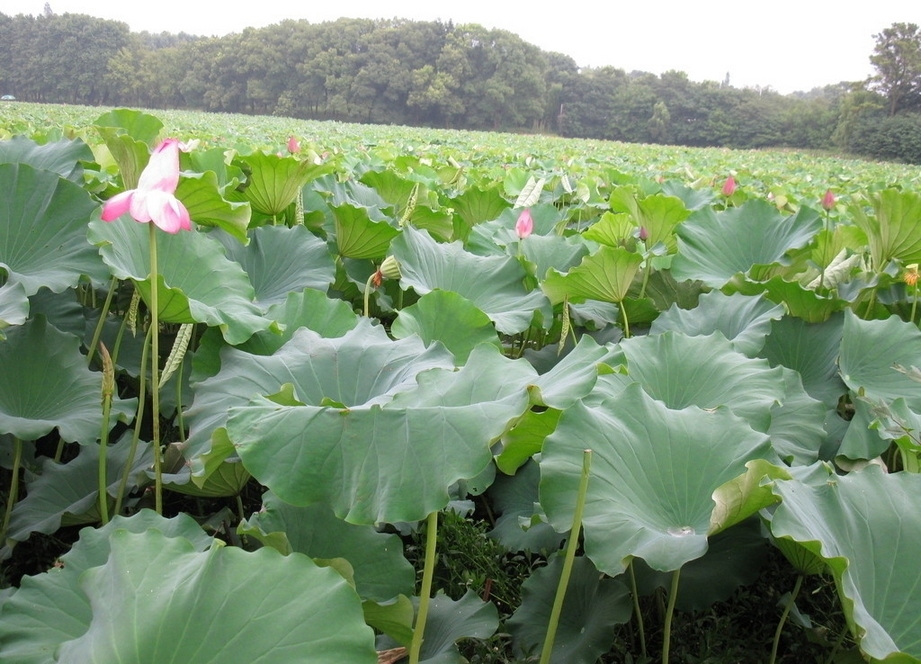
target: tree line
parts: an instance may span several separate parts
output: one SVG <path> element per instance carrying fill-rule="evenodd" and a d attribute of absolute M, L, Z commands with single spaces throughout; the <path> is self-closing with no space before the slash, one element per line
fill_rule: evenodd
<path fill-rule="evenodd" d="M 729 80 L 692 82 L 684 72 L 671 71 L 658 75 L 609 67 L 583 68 L 567 55 L 542 50 L 508 31 L 437 21 L 346 19 L 316 24 L 294 19 L 221 37 L 204 38 L 185 34 L 132 33 L 126 24 L 79 14 L 53 14 L 47 6 L 44 15 L 0 15 L 0 94 L 14 94 L 19 100 L 277 115 L 300 118 L 455 128 L 547 132 L 564 136 L 709 147 L 830 149 L 921 164 L 921 34 L 914 24 L 896 24 L 880 33 L 871 60 L 879 74 L 869 81 L 843 82 L 803 93 L 782 95 L 770 89 L 734 88 Z"/>

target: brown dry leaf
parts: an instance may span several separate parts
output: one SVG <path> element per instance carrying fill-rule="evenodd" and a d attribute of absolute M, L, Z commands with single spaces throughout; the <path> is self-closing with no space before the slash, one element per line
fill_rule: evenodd
<path fill-rule="evenodd" d="M 407 649 L 403 647 L 396 648 L 378 652 L 378 664 L 393 664 L 407 656 Z"/>

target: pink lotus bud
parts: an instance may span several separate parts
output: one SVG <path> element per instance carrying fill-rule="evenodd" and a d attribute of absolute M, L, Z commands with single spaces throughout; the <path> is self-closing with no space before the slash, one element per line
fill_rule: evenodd
<path fill-rule="evenodd" d="M 287 149 L 290 154 L 294 154 L 299 152 L 301 148 L 299 142 L 296 137 L 292 135 L 289 138 L 287 142 Z"/>
<path fill-rule="evenodd" d="M 836 199 L 831 189 L 828 189 L 824 195 L 822 199 L 822 206 L 827 212 L 834 208 L 836 203 Z"/>
<path fill-rule="evenodd" d="M 519 238 L 523 239 L 529 236 L 533 231 L 533 220 L 528 209 L 524 209 L 520 214 L 515 227 L 516 232 Z"/>
<path fill-rule="evenodd" d="M 638 239 L 645 242 L 648 239 L 649 235 L 647 228 L 644 226 L 640 226 L 637 235 Z"/>
<path fill-rule="evenodd" d="M 727 197 L 731 197 L 736 190 L 737 186 L 734 178 L 731 174 L 726 180 L 722 188 L 722 194 Z"/>

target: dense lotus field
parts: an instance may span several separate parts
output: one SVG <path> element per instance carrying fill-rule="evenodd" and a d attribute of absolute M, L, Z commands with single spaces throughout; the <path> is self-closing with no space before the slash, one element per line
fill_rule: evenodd
<path fill-rule="evenodd" d="M 921 662 L 921 332 L 918 325 L 921 201 L 918 169 L 797 154 L 691 150 L 521 136 L 298 122 L 287 119 L 9 104 L 0 107 L 0 474 L 5 507 L 0 554 L 0 661 L 12 663 L 429 662 L 805 661 L 790 633 L 810 637 L 815 661 Z M 723 658 L 695 656 L 671 633 L 756 583 L 773 593 L 767 639 Z M 803 609 L 811 579 L 826 578 L 841 633 L 823 633 Z M 450 585 L 435 571 L 480 549 L 491 569 Z M 521 578 L 511 599 L 499 577 L 512 565 Z M 759 575 L 771 559 L 784 571 L 772 580 Z M 464 527 L 484 535 L 456 546 Z"/>

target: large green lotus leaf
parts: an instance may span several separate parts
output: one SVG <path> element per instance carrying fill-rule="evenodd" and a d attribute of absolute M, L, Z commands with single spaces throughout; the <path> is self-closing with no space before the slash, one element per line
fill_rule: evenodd
<path fill-rule="evenodd" d="M 84 572 L 80 587 L 90 600 L 93 614 L 86 634 L 60 645 L 59 661 L 126 661 L 155 664 L 228 661 L 273 662 L 285 653 L 284 660 L 317 663 L 376 662 L 372 630 L 363 623 L 360 601 L 346 581 L 331 569 L 318 567 L 308 557 L 297 554 L 283 556 L 268 547 L 251 553 L 235 547 L 214 546 L 206 552 L 199 552 L 183 538 L 168 538 L 154 529 L 138 535 L 119 529 L 110 534 L 111 552 L 106 564 Z"/>
<path fill-rule="evenodd" d="M 186 445 L 185 457 L 193 460 L 193 472 L 200 474 L 203 469 L 195 465 L 194 458 L 209 451 L 213 434 L 226 424 L 228 408 L 245 405 L 255 394 L 276 394 L 284 384 L 290 384 L 301 400 L 319 406 L 326 398 L 347 407 L 387 401 L 394 392 L 414 386 L 416 373 L 436 367 L 454 368 L 454 358 L 440 345 L 425 346 L 417 336 L 394 342 L 387 335 L 385 330 L 364 318 L 358 325 L 339 338 L 325 338 L 306 328 L 296 331 L 290 340 L 270 356 L 259 356 L 233 348 L 222 350 L 220 372 L 195 386 L 195 400 L 185 416 L 190 430 Z"/>
<path fill-rule="evenodd" d="M 146 142 L 138 140 L 116 128 L 100 127 L 98 130 L 104 141 L 107 149 L 117 165 L 124 189 L 131 189 L 136 188 L 143 170 L 149 162 L 150 154 L 150 146 Z"/>
<path fill-rule="evenodd" d="M 317 165 L 307 161 L 302 161 L 292 157 L 285 157 L 257 151 L 248 155 L 239 157 L 234 161 L 235 165 L 241 166 L 247 173 L 247 180 L 242 197 L 252 205 L 252 209 L 262 214 L 270 216 L 280 214 L 294 201 L 302 187 L 309 181 L 329 172 L 332 167 L 328 164 Z"/>
<path fill-rule="evenodd" d="M 827 408 L 835 408 L 841 396 L 847 393 L 847 387 L 840 378 L 837 361 L 843 332 L 843 315 L 837 315 L 822 323 L 809 323 L 801 319 L 787 316 L 772 323 L 772 328 L 759 355 L 767 359 L 773 367 L 781 365 L 799 372 L 805 390 L 813 397 L 823 402 Z"/>
<path fill-rule="evenodd" d="M 78 457 L 65 465 L 49 460 L 44 463 L 41 475 L 33 481 L 27 482 L 27 496 L 14 505 L 7 537 L 16 542 L 23 542 L 34 532 L 50 534 L 58 530 L 62 524 L 69 525 L 97 522 L 100 517 L 98 509 L 98 478 L 99 446 L 82 446 Z M 131 448 L 131 435 L 126 435 L 117 443 L 107 449 L 106 481 L 107 491 L 115 499 Z M 143 471 L 151 466 L 153 459 L 151 448 L 145 445 L 141 453 L 136 455 L 129 476 L 128 490 L 148 482 Z"/>
<path fill-rule="evenodd" d="M 25 293 L 25 289 L 21 283 L 7 283 L 0 287 L 0 341 L 6 339 L 4 329 L 11 326 L 20 325 L 25 322 L 29 314 L 29 301 Z"/>
<path fill-rule="evenodd" d="M 676 598 L 676 609 L 689 612 L 705 610 L 716 602 L 728 599 L 740 586 L 752 584 L 756 581 L 770 550 L 761 529 L 761 520 L 755 517 L 712 537 L 706 555 L 684 565 L 681 570 Z M 652 571 L 641 559 L 633 562 L 639 595 L 651 594 L 657 588 L 669 590 L 672 580 L 671 573 Z"/>
<path fill-rule="evenodd" d="M 646 242 L 648 247 L 652 247 L 661 242 L 667 247 L 670 253 L 674 253 L 677 248 L 677 242 L 674 231 L 677 226 L 689 217 L 690 212 L 681 199 L 663 194 L 655 194 L 637 200 L 635 217 L 637 226 L 644 228 L 648 235 Z"/>
<path fill-rule="evenodd" d="M 467 188 L 463 193 L 449 200 L 449 204 L 468 229 L 486 221 L 497 219 L 504 210 L 509 208 L 509 203 L 502 195 L 498 188 L 492 187 L 484 190 L 476 186 Z"/>
<path fill-rule="evenodd" d="M 911 408 L 917 412 L 921 412 L 921 391 L 917 382 L 908 375 L 895 369 L 894 364 L 908 367 L 918 364 L 921 357 L 921 332 L 916 325 L 895 317 L 884 320 L 865 321 L 848 311 L 845 316 L 839 363 L 841 376 L 850 389 L 856 392 L 864 391 L 870 398 L 892 400 L 904 397 Z"/>
<path fill-rule="evenodd" d="M 94 444 L 100 434 L 102 422 L 102 374 L 88 369 L 77 338 L 59 331 L 48 323 L 44 316 L 38 316 L 25 324 L 7 329 L 7 341 L 0 343 L 0 364 L 3 368 L 0 378 L 0 431 L 11 434 L 22 440 L 36 440 L 56 428 L 64 440 L 88 445 Z M 120 399 L 115 410 L 123 410 Z"/>
<path fill-rule="evenodd" d="M 480 257 L 466 252 L 460 242 L 437 244 L 426 231 L 418 231 L 408 225 L 392 243 L 392 253 L 399 262 L 402 274 L 400 286 L 412 288 L 421 295 L 437 289 L 455 292 L 471 301 L 491 319 L 501 334 L 515 334 L 529 328 L 536 311 L 540 313 L 545 321 L 550 321 L 552 312 L 548 301 L 540 291 L 527 289 L 523 284 L 526 274 L 518 260 L 511 257 Z"/>
<path fill-rule="evenodd" d="M 376 396 L 376 383 L 390 380 L 374 366 L 350 366 L 349 357 L 339 353 L 340 364 L 327 367 L 331 375 L 324 382 L 359 383 L 362 399 L 341 397 L 334 383 L 321 395 L 294 389 L 294 397 L 311 405 L 280 395 L 274 401 L 260 396 L 244 406 L 231 409 L 226 428 L 247 468 L 284 501 L 300 506 L 320 502 L 330 505 L 337 516 L 355 524 L 420 520 L 449 504 L 448 487 L 459 480 L 473 478 L 486 468 L 492 458 L 490 447 L 528 408 L 527 385 L 535 379 L 535 371 L 525 362 L 505 359 L 495 347 L 486 344 L 476 347 L 461 370 L 435 369 L 414 375 L 418 384 L 408 388 L 401 384 L 391 401 Z M 318 374 L 324 365 L 315 359 L 307 368 Z M 315 356 L 323 351 L 310 349 Z"/>
<path fill-rule="evenodd" d="M 324 293 L 310 288 L 300 292 L 290 292 L 282 304 L 274 305 L 267 310 L 266 317 L 276 321 L 281 329 L 280 333 L 272 329 L 260 331 L 241 344 L 235 345 L 238 349 L 257 355 L 271 355 L 291 339 L 297 330 L 306 327 L 327 338 L 342 336 L 357 325 L 360 318 L 346 301 L 330 298 Z M 202 336 L 193 359 L 192 382 L 198 382 L 216 374 L 220 368 L 220 350 L 227 345 L 217 330 L 208 330 Z"/>
<path fill-rule="evenodd" d="M 570 269 L 565 275 L 553 270 L 549 271 L 541 286 L 544 292 L 553 304 L 561 303 L 568 298 L 576 301 L 591 299 L 607 302 L 620 302 L 624 299 L 643 260 L 640 255 L 619 247 L 603 246 L 595 253 L 585 257 L 579 265 Z"/>
<path fill-rule="evenodd" d="M 574 266 L 578 265 L 589 252 L 589 248 L 580 236 L 563 237 L 556 235 L 546 236 L 533 234 L 521 241 L 520 248 L 527 260 L 535 265 L 534 274 L 539 278 L 543 278 L 551 268 L 563 272 L 567 271 Z"/>
<path fill-rule="evenodd" d="M 82 275 L 87 275 L 97 282 L 107 281 L 108 274 L 97 253 L 86 241 L 86 226 L 98 205 L 84 189 L 52 172 L 38 170 L 26 164 L 0 164 L 0 229 L 0 281 L 5 273 L 8 281 L 21 283 L 27 295 L 32 295 L 43 287 L 57 293 L 77 285 Z"/>
<path fill-rule="evenodd" d="M 891 259 L 898 259 L 904 264 L 908 264 L 921 262 L 921 195 L 910 191 L 901 191 L 897 189 L 887 189 L 870 198 L 876 216 L 868 216 L 861 207 L 854 206 L 851 210 L 855 224 L 865 232 L 869 243 L 874 269 L 882 270 Z"/>
<path fill-rule="evenodd" d="M 885 437 L 874 423 L 875 418 L 870 398 L 853 398 L 853 411 L 847 424 L 847 428 L 840 442 L 836 458 L 840 463 L 842 458 L 850 460 L 870 460 L 879 457 L 891 446 L 891 438 Z"/>
<path fill-rule="evenodd" d="M 689 210 L 696 210 L 711 204 L 716 199 L 716 193 L 709 188 L 697 189 L 687 186 L 678 180 L 670 179 L 662 183 L 662 191 L 667 195 L 679 198 Z"/>
<path fill-rule="evenodd" d="M 712 495 L 718 487 L 746 472 L 746 462 L 771 454 L 768 438 L 723 407 L 706 411 L 694 406 L 675 411 L 647 395 L 637 383 L 629 385 L 619 397 L 592 408 L 578 403 L 563 414 L 555 432 L 546 439 L 542 452 L 540 498 L 552 527 L 563 531 L 571 525 L 581 473 L 583 450 L 592 449 L 593 458 L 584 515 L 585 551 L 602 572 L 615 576 L 624 571 L 631 557 L 641 557 L 654 569 L 670 572 L 705 554 L 715 503 Z"/>
<path fill-rule="evenodd" d="M 719 332 L 708 336 L 688 336 L 679 332 L 668 331 L 662 334 L 637 337 L 620 342 L 620 348 L 627 361 L 628 376 L 641 384 L 646 392 L 672 409 L 680 409 L 692 405 L 707 409 L 724 405 L 759 431 L 767 431 L 771 421 L 771 410 L 776 403 L 782 403 L 786 392 L 783 374 L 781 368 L 770 368 L 766 360 L 749 358 L 739 352 Z"/>
<path fill-rule="evenodd" d="M 582 233 L 582 237 L 612 247 L 624 246 L 626 242 L 635 237 L 638 227 L 632 215 L 625 212 L 616 213 L 606 212 L 600 218 Z"/>
<path fill-rule="evenodd" d="M 548 371 L 544 372 L 535 380 L 531 389 L 534 405 L 545 406 L 560 410 L 570 407 L 575 401 L 584 397 L 592 391 L 600 371 L 608 371 L 607 364 L 616 360 L 619 356 L 606 346 L 600 346 L 590 337 L 586 335 L 580 338 L 579 343 Z"/>
<path fill-rule="evenodd" d="M 226 257 L 221 244 L 203 233 L 191 231 L 174 234 L 156 232 L 160 288 L 158 293 L 161 322 L 189 323 L 198 322 L 218 327 L 229 344 L 241 343 L 258 331 L 268 328 L 272 323 L 253 302 L 255 291 L 242 267 Z M 150 292 L 150 248 L 149 231 L 146 224 L 139 224 L 125 216 L 111 223 L 96 221 L 90 223 L 89 238 L 96 245 L 115 276 L 136 281 L 142 296 L 148 303 Z"/>
<path fill-rule="evenodd" d="M 263 497 L 263 507 L 246 522 L 242 532 L 262 538 L 274 534 L 283 534 L 290 550 L 281 553 L 298 552 L 313 558 L 326 559 L 345 558 L 353 568 L 356 590 L 362 598 L 381 602 L 390 600 L 400 594 L 412 595 L 416 576 L 413 567 L 402 555 L 403 547 L 398 535 L 380 533 L 373 526 L 349 524 L 334 516 L 327 506 L 321 505 L 295 507 L 284 502 L 268 491 Z"/>
<path fill-rule="evenodd" d="M 255 290 L 255 303 L 263 309 L 285 302 L 289 294 L 309 288 L 325 292 L 335 280 L 335 264 L 325 242 L 311 233 L 302 224 L 290 228 L 283 226 L 267 226 L 254 229 L 250 235 L 250 243 L 245 248 L 226 234 L 217 235 L 227 251 L 227 256 L 242 266 Z"/>
<path fill-rule="evenodd" d="M 539 467 L 534 461 L 525 464 L 512 476 L 499 474 L 488 490 L 488 496 L 493 507 L 499 515 L 495 522 L 495 527 L 488 533 L 489 537 L 495 539 L 510 551 L 528 551 L 548 554 L 559 549 L 566 536 L 553 530 L 549 524 L 539 518 L 539 488 L 540 474 Z"/>
<path fill-rule="evenodd" d="M 246 233 L 251 217 L 251 209 L 249 204 L 244 202 L 231 202 L 222 197 L 219 187 L 218 177 L 212 170 L 201 173 L 184 173 L 175 192 L 176 197 L 185 205 L 191 218 L 197 225 L 221 228 L 240 242 L 244 244 L 248 241 Z"/>
<path fill-rule="evenodd" d="M 792 539 L 825 560 L 834 576 L 847 620 L 862 652 L 875 661 L 898 662 L 921 662 L 921 569 L 918 564 L 918 552 L 921 548 L 921 511 L 913 508 L 921 502 L 921 476 L 913 473 L 886 474 L 872 464 L 861 471 L 842 477 L 829 474 L 824 482 L 809 484 L 793 481 L 776 482 L 774 490 L 783 500 L 772 518 L 771 529 L 775 537 Z"/>
<path fill-rule="evenodd" d="M 429 614 L 420 655 L 420 664 L 464 664 L 465 660 L 460 654 L 455 644 L 461 638 L 489 639 L 499 626 L 498 612 L 494 603 L 482 601 L 473 591 L 469 590 L 457 602 L 440 592 L 430 600 Z"/>
<path fill-rule="evenodd" d="M 181 537 L 188 541 L 199 551 L 207 549 L 213 541 L 191 517 L 181 513 L 168 520 L 146 508 L 131 517 L 116 516 L 105 527 L 81 529 L 79 539 L 69 551 L 61 556 L 62 565 L 40 575 L 23 577 L 20 588 L 5 602 L 0 601 L 0 660 L 20 664 L 47 664 L 55 660 L 54 653 L 61 643 L 80 637 L 86 632 L 92 618 L 90 602 L 79 586 L 81 575 L 88 569 L 105 564 L 110 552 L 109 536 L 117 529 L 138 533 L 154 528 L 168 537 Z"/>
<path fill-rule="evenodd" d="M 826 407 L 822 402 L 811 397 L 804 389 L 801 378 L 795 370 L 783 368 L 785 394 L 782 404 L 775 405 L 771 411 L 771 423 L 767 432 L 778 455 L 789 463 L 800 465 L 808 465 L 817 460 L 826 437 L 826 431 L 824 426 Z"/>
<path fill-rule="evenodd" d="M 496 456 L 495 461 L 498 469 L 507 474 L 512 474 L 535 455 L 539 453 L 546 437 L 554 431 L 561 414 L 560 410 L 551 408 L 540 411 L 530 410 L 507 432 L 501 437 L 501 452 Z"/>
<path fill-rule="evenodd" d="M 604 578 L 588 558 L 577 557 L 574 562 L 566 593 L 550 660 L 554 664 L 594 664 L 602 654 L 609 650 L 614 639 L 616 627 L 629 621 L 633 609 L 628 588 L 619 580 Z M 513 637 L 516 650 L 521 656 L 540 652 L 544 642 L 561 574 L 563 558 L 556 555 L 547 565 L 534 571 L 522 584 L 522 602 L 508 622 L 508 628 Z"/>
<path fill-rule="evenodd" d="M 400 235 L 400 231 L 385 220 L 371 220 L 369 213 L 370 208 L 359 207 L 349 204 L 342 204 L 331 208 L 335 217 L 336 243 L 339 252 L 342 256 L 355 259 L 382 259 L 386 254 L 393 239 Z"/>
<path fill-rule="evenodd" d="M 785 255 L 789 250 L 807 245 L 814 234 L 822 228 L 821 217 L 814 211 L 803 206 L 796 215 L 784 217 L 768 202 L 756 198 L 739 207 L 717 212 L 711 208 L 705 208 L 697 211 L 677 229 L 679 251 L 672 264 L 672 275 L 678 280 L 699 279 L 711 287 L 720 288 L 739 273 L 747 273 L 754 265 L 767 265 L 783 262 Z"/>
<path fill-rule="evenodd" d="M 119 134 L 123 133 L 152 147 L 157 139 L 164 125 L 157 117 L 137 110 L 121 108 L 104 113 L 97 118 L 93 124 L 101 131 L 105 129 L 113 129 Z"/>
<path fill-rule="evenodd" d="M 722 290 L 736 292 L 752 296 L 764 294 L 768 299 L 784 306 L 789 316 L 800 318 L 813 323 L 819 323 L 829 319 L 832 315 L 849 307 L 848 301 L 834 295 L 825 296 L 803 285 L 797 281 L 788 281 L 781 274 L 764 281 L 755 282 L 736 278 Z"/>
<path fill-rule="evenodd" d="M 493 220 L 478 224 L 464 241 L 464 247 L 468 252 L 481 256 L 495 256 L 516 255 L 520 253 L 528 254 L 525 248 L 529 243 L 518 237 L 515 227 L 522 210 L 507 207 Z M 533 231 L 529 238 L 539 238 L 535 243 L 539 253 L 542 243 L 546 252 L 546 246 L 540 239 L 547 240 L 555 239 L 557 248 L 562 249 L 562 239 L 556 232 L 562 218 L 561 212 L 554 205 L 540 204 L 529 209 L 533 223 Z M 580 235 L 570 237 L 567 241 L 576 244 L 585 244 Z M 564 259 L 566 251 L 562 251 L 558 259 Z M 541 270 L 536 274 L 544 274 Z"/>
<path fill-rule="evenodd" d="M 737 294 L 727 296 L 719 291 L 713 291 L 701 296 L 697 307 L 687 310 L 674 305 L 669 310 L 664 312 L 652 323 L 649 334 L 657 334 L 670 330 L 676 330 L 691 336 L 705 336 L 719 330 L 739 352 L 751 357 L 758 353 L 771 329 L 771 321 L 780 319 L 785 312 L 782 306 L 774 304 L 762 297 L 749 297 Z"/>
<path fill-rule="evenodd" d="M 501 343 L 494 327 L 488 316 L 467 299 L 453 292 L 440 290 L 436 290 L 425 294 L 414 304 L 399 311 L 397 317 L 390 328 L 394 338 L 401 339 L 414 334 L 420 337 L 426 345 L 438 340 L 454 354 L 458 364 L 464 364 L 473 348 L 482 342 L 501 347 Z"/>
<path fill-rule="evenodd" d="M 92 161 L 94 157 L 91 149 L 82 140 L 62 140 L 40 145 L 29 139 L 21 136 L 15 136 L 10 139 L 0 142 L 0 164 L 7 163 L 27 164 L 38 170 L 51 171 L 78 184 L 82 184 L 83 176 L 83 168 L 79 161 Z"/>

